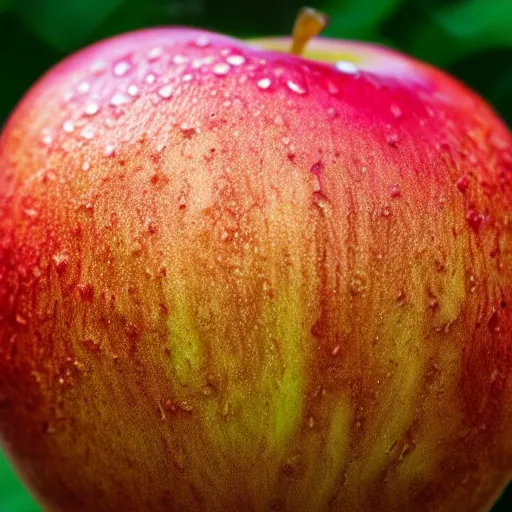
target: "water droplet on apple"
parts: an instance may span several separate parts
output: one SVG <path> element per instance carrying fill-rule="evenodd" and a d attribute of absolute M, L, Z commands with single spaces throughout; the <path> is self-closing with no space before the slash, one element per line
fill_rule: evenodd
<path fill-rule="evenodd" d="M 189 139 L 190 139 L 200 131 L 197 127 L 193 127 L 189 125 L 186 123 L 182 123 L 180 126 L 180 130 L 184 138 Z"/>
<path fill-rule="evenodd" d="M 77 88 L 77 92 L 81 94 L 87 94 L 90 90 L 91 87 L 89 82 L 85 81 L 79 84 Z"/>
<path fill-rule="evenodd" d="M 190 73 L 186 73 L 188 74 L 183 75 L 182 80 L 182 82 L 189 82 L 193 80 L 193 75 Z M 197 100 L 197 98 L 193 98 L 193 100 Z"/>
<path fill-rule="evenodd" d="M 392 198 L 398 198 L 401 196 L 401 192 L 398 184 L 394 184 L 391 188 L 390 194 Z"/>
<path fill-rule="evenodd" d="M 204 396 L 205 396 L 209 397 L 214 395 L 215 393 L 215 387 L 211 384 L 206 384 L 203 388 L 202 392 Z"/>
<path fill-rule="evenodd" d="M 218 76 L 224 76 L 228 74 L 231 68 L 229 64 L 220 62 L 214 65 L 212 68 L 213 73 Z"/>
<path fill-rule="evenodd" d="M 110 144 L 106 146 L 103 154 L 107 157 L 112 156 L 115 152 L 115 146 Z"/>
<path fill-rule="evenodd" d="M 41 140 L 44 145 L 48 145 L 52 144 L 53 140 L 53 138 L 51 134 L 45 134 L 42 138 Z"/>
<path fill-rule="evenodd" d="M 466 216 L 466 220 L 468 224 L 475 233 L 476 234 L 478 234 L 480 230 L 484 217 L 483 215 L 478 213 L 474 208 L 470 208 L 467 213 Z"/>
<path fill-rule="evenodd" d="M 71 133 L 73 132 L 75 127 L 73 122 L 70 120 L 68 120 L 63 123 L 63 130 L 67 133 Z"/>
<path fill-rule="evenodd" d="M 245 57 L 241 55 L 235 54 L 234 54 L 227 56 L 226 60 L 226 62 L 233 66 L 238 66 L 243 65 L 246 61 Z"/>
<path fill-rule="evenodd" d="M 128 103 L 131 101 L 130 98 L 123 93 L 121 92 L 116 92 L 113 96 L 110 101 L 110 105 L 115 106 L 120 106 Z"/>
<path fill-rule="evenodd" d="M 77 286 L 77 290 L 80 297 L 83 301 L 88 302 L 92 302 L 94 294 L 94 290 L 93 286 L 89 283 L 79 283 Z"/>
<path fill-rule="evenodd" d="M 329 94 L 333 95 L 337 95 L 339 93 L 339 89 L 335 84 L 330 81 L 327 82 L 327 87 Z"/>
<path fill-rule="evenodd" d="M 201 36 L 195 40 L 195 45 L 200 48 L 205 48 L 211 45 L 211 41 L 205 36 Z"/>
<path fill-rule="evenodd" d="M 500 321 L 498 313 L 498 311 L 494 311 L 489 319 L 488 323 L 488 327 L 489 331 L 493 334 L 499 332 L 501 328 L 500 325 Z"/>
<path fill-rule="evenodd" d="M 319 175 L 322 171 L 324 169 L 324 165 L 322 161 L 320 160 L 311 166 L 310 171 L 312 173 L 316 175 Z"/>
<path fill-rule="evenodd" d="M 469 179 L 467 175 L 465 175 L 458 179 L 459 180 L 455 183 L 459 191 L 464 194 L 468 189 L 470 184 L 470 183 Z"/>
<path fill-rule="evenodd" d="M 27 208 L 23 210 L 25 216 L 31 219 L 35 219 L 38 217 L 39 213 L 36 209 L 31 208 Z"/>
<path fill-rule="evenodd" d="M 398 105 L 394 104 L 392 104 L 390 108 L 392 115 L 397 119 L 401 118 L 403 114 L 402 111 Z"/>
<path fill-rule="evenodd" d="M 155 83 L 156 77 L 153 73 L 149 73 L 145 78 L 146 83 L 151 84 Z"/>
<path fill-rule="evenodd" d="M 332 119 L 336 118 L 339 115 L 337 110 L 333 107 L 329 107 L 327 111 L 328 116 Z"/>
<path fill-rule="evenodd" d="M 381 215 L 386 218 L 390 217 L 392 214 L 391 208 L 388 206 L 384 206 L 381 211 Z"/>
<path fill-rule="evenodd" d="M 393 147 L 397 147 L 397 144 L 399 139 L 398 134 L 394 133 L 393 134 L 389 134 L 386 139 L 386 141 L 389 145 Z"/>
<path fill-rule="evenodd" d="M 53 256 L 53 260 L 57 274 L 60 276 L 64 274 L 68 267 L 69 261 L 69 257 L 65 254 L 57 254 Z"/>
<path fill-rule="evenodd" d="M 85 139 L 90 140 L 94 138 L 95 133 L 94 129 L 90 126 L 85 126 L 80 133 L 80 136 L 84 138 Z"/>
<path fill-rule="evenodd" d="M 165 99 L 169 99 L 172 95 L 173 91 L 173 89 L 172 85 L 168 84 L 163 86 L 158 90 L 158 92 L 159 96 Z"/>
<path fill-rule="evenodd" d="M 127 90 L 127 91 L 129 95 L 133 97 L 137 96 L 139 92 L 139 88 L 134 84 L 130 84 Z"/>
<path fill-rule="evenodd" d="M 160 58 L 163 54 L 164 49 L 162 47 L 158 46 L 151 49 L 148 53 L 148 60 L 150 61 L 154 61 Z"/>
<path fill-rule="evenodd" d="M 100 60 L 96 60 L 91 66 L 89 71 L 95 75 L 101 75 L 106 70 L 107 66 L 105 62 Z"/>
<path fill-rule="evenodd" d="M 83 342 L 84 346 L 89 350 L 93 352 L 97 352 L 101 350 L 101 344 L 98 340 L 91 338 L 85 338 Z"/>
<path fill-rule="evenodd" d="M 302 95 L 306 94 L 306 92 L 305 88 L 295 82 L 291 80 L 286 81 L 288 88 L 292 91 L 297 94 Z"/>
<path fill-rule="evenodd" d="M 182 55 L 178 55 L 180 54 L 173 56 L 172 61 L 174 64 L 179 65 L 184 64 L 188 62 L 188 58 Z"/>
<path fill-rule="evenodd" d="M 269 88 L 271 85 L 271 80 L 268 78 L 263 78 L 257 81 L 257 86 L 261 89 L 265 90 Z"/>
<path fill-rule="evenodd" d="M 82 170 L 85 172 L 89 170 L 91 166 L 89 161 L 86 160 L 83 164 L 82 166 Z"/>
<path fill-rule="evenodd" d="M 367 278 L 364 273 L 359 271 L 354 274 L 350 280 L 349 284 L 350 292 L 353 296 L 359 295 L 363 293 L 367 288 Z"/>
<path fill-rule="evenodd" d="M 85 106 L 84 113 L 89 116 L 92 116 L 98 113 L 100 109 L 99 105 L 96 103 L 91 103 Z"/>
<path fill-rule="evenodd" d="M 337 70 L 347 74 L 357 74 L 359 70 L 356 64 L 350 61 L 343 60 L 336 62 L 335 66 Z"/>
<path fill-rule="evenodd" d="M 124 60 L 123 60 L 116 63 L 113 70 L 114 75 L 119 76 L 123 76 L 129 71 L 131 67 L 130 63 Z"/>

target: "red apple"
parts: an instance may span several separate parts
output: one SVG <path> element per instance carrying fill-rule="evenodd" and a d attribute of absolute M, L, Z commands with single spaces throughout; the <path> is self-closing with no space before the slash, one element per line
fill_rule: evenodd
<path fill-rule="evenodd" d="M 198 30 L 169 28 L 130 33 L 93 46 L 61 62 L 35 85 L 15 111 L 0 138 L 0 429 L 6 450 L 30 488 L 50 511 L 478 511 L 488 509 L 511 476 L 512 468 L 512 135 L 481 98 L 441 71 L 373 44 L 313 40 L 304 57 L 281 52 L 291 41 L 278 39 L 251 44 Z M 304 46 L 296 33 L 294 52 Z"/>

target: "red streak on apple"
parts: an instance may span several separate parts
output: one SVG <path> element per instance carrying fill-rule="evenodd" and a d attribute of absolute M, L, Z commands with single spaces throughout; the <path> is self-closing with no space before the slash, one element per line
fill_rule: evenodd
<path fill-rule="evenodd" d="M 307 53 L 327 62 L 261 49 L 227 37 L 189 29 L 153 29 L 117 37 L 72 55 L 42 78 L 17 107 L 0 138 L 0 427 L 4 445 L 31 488 L 52 511 L 179 510 L 484 510 L 504 486 L 512 472 L 512 136 L 485 101 L 440 71 L 380 47 L 339 41 L 313 40 Z M 259 42 L 271 48 L 289 47 L 289 39 Z M 333 54 L 346 56 L 339 64 L 328 62 Z"/>

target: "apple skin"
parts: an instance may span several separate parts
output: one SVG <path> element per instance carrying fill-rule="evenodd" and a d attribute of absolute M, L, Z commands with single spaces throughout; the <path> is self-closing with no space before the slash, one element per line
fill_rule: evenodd
<path fill-rule="evenodd" d="M 359 64 L 340 66 L 264 50 L 227 37 L 199 31 L 173 28 L 148 30 L 111 39 L 66 59 L 38 82 L 17 107 L 0 138 L 0 429 L 4 448 L 41 503 L 50 511 L 343 511 L 478 511 L 488 509 L 512 475 L 512 136 L 485 101 L 438 70 L 379 47 L 338 41 L 313 40 L 309 52 L 326 60 L 349 59 Z M 279 50 L 288 40 L 265 40 L 260 44 Z"/>

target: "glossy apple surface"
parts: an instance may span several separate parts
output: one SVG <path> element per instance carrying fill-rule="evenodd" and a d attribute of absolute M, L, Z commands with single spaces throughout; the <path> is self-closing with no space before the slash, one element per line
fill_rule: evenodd
<path fill-rule="evenodd" d="M 0 139 L 0 429 L 6 451 L 41 502 L 51 511 L 395 511 L 478 511 L 488 509 L 512 473 L 512 136 L 484 101 L 451 78 L 423 64 L 372 45 L 316 40 L 307 55 L 325 63 L 276 52 L 290 44 L 285 40 L 261 40 L 267 51 L 226 37 L 194 30 L 156 29 L 121 36 L 85 50 L 59 64 L 36 84 L 14 112 Z"/>

